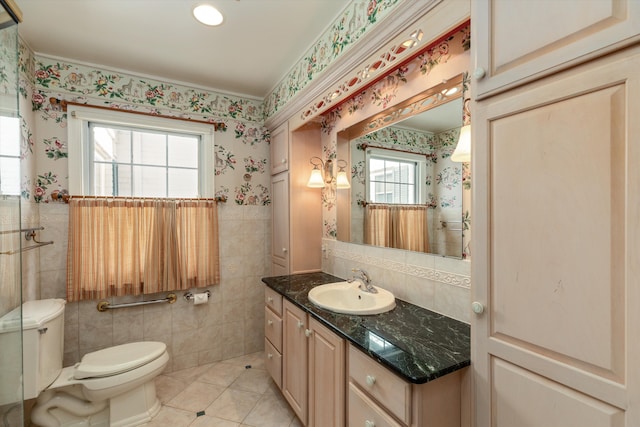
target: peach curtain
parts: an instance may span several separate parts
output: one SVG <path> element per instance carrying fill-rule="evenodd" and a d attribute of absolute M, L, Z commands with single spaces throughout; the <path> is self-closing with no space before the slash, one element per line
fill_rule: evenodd
<path fill-rule="evenodd" d="M 217 211 L 217 202 L 212 200 L 133 199 L 118 198 L 72 198 L 70 202 L 68 251 L 67 256 L 67 297 L 69 301 L 107 298 L 111 296 L 136 295 L 207 286 L 219 283 L 219 265 Z"/>
<path fill-rule="evenodd" d="M 365 243 L 379 246 L 425 252 L 430 252 L 428 233 L 427 216 L 427 206 L 423 205 L 368 204 L 365 206 L 364 236 Z"/>

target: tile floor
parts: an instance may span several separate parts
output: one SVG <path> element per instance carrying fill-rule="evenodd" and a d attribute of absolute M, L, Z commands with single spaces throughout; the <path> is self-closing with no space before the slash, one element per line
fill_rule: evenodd
<path fill-rule="evenodd" d="M 158 396 L 162 403 L 162 409 L 146 427 L 303 427 L 300 423 L 265 369 L 263 360 L 264 354 L 260 352 L 210 364 L 164 374 L 156 378 L 156 387 Z M 199 411 L 204 411 L 204 415 L 196 416 Z"/>

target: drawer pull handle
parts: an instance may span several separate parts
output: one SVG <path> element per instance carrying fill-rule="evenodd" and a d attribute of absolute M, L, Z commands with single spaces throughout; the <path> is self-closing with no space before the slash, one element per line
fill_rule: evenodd
<path fill-rule="evenodd" d="M 305 325 L 304 324 L 302 321 L 298 321 L 297 323 L 297 327 L 300 328 L 301 328 Z"/>
<path fill-rule="evenodd" d="M 283 253 L 287 253 L 288 249 L 287 251 L 287 248 L 283 247 L 282 249 Z"/>
<path fill-rule="evenodd" d="M 285 164 L 287 162 L 286 158 L 282 158 L 281 160 L 282 164 Z"/>
<path fill-rule="evenodd" d="M 376 383 L 376 379 L 375 377 L 371 375 L 367 375 L 366 378 L 366 383 L 368 386 L 372 386 Z"/>
<path fill-rule="evenodd" d="M 374 421 L 366 420 L 365 423 L 365 427 L 375 427 L 375 423 Z"/>
<path fill-rule="evenodd" d="M 305 335 L 306 337 L 310 337 L 312 335 L 312 331 L 310 329 L 306 329 L 305 331 Z"/>
<path fill-rule="evenodd" d="M 272 320 L 268 320 L 267 323 L 270 327 L 271 326 L 273 325 L 273 321 Z"/>
<path fill-rule="evenodd" d="M 273 358 L 273 354 L 269 353 L 268 352 L 268 356 L 267 354 L 268 359 L 272 359 Z"/>
<path fill-rule="evenodd" d="M 267 301 L 270 303 L 274 302 L 273 301 L 273 297 L 267 297 Z"/>

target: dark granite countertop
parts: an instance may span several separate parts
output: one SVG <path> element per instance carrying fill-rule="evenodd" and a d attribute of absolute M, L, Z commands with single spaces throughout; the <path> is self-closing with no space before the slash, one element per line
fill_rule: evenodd
<path fill-rule="evenodd" d="M 470 365 L 470 326 L 464 323 L 398 299 L 393 310 L 381 314 L 364 316 L 339 314 L 319 308 L 308 300 L 307 293 L 316 286 L 345 280 L 326 273 L 306 273 L 284 276 L 266 277 L 261 280 L 268 286 L 302 309 L 373 358 L 410 382 L 420 384 L 430 381 Z"/>

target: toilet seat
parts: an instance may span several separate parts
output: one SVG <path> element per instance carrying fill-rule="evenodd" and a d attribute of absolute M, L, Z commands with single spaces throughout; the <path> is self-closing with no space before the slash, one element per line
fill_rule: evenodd
<path fill-rule="evenodd" d="M 83 356 L 81 362 L 75 366 L 73 374 L 74 379 L 78 380 L 108 377 L 130 371 L 146 364 L 158 358 L 166 352 L 166 344 L 161 342 L 136 342 L 115 346 L 89 353 Z"/>

